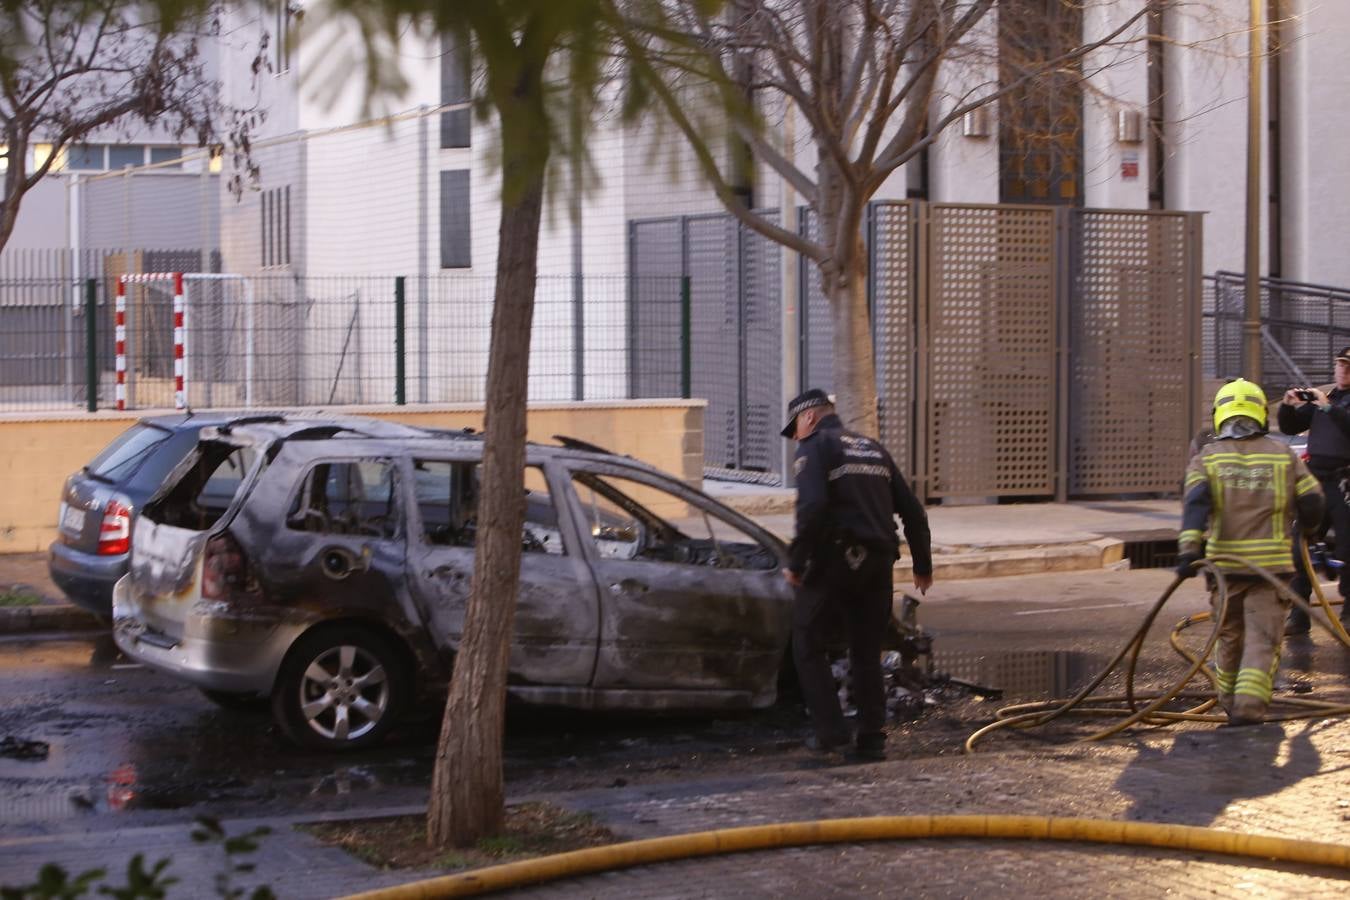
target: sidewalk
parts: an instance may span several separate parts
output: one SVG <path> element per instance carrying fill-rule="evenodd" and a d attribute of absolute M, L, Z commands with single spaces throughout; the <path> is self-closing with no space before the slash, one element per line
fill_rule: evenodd
<path fill-rule="evenodd" d="M 1048 572 L 1099 569 L 1123 564 L 1126 541 L 1174 539 L 1180 518 L 1179 500 L 1146 500 L 940 506 L 929 507 L 928 514 L 934 542 L 935 577 L 942 581 Z M 64 630 L 99 627 L 96 619 L 69 605 L 47 575 L 45 553 L 0 554 L 0 591 L 21 584 L 63 610 L 41 608 L 0 608 L 0 634 L 19 631 Z M 709 480 L 704 487 L 710 495 L 747 515 L 784 540 L 792 539 L 794 490 Z M 910 561 L 907 552 L 897 565 L 897 585 L 907 584 Z"/>
<path fill-rule="evenodd" d="M 1180 523 L 1180 500 L 1135 500 L 929 506 L 927 510 L 933 540 L 935 577 L 946 580 L 1103 568 L 1122 563 L 1126 541 L 1174 540 Z M 711 496 L 749 516 L 786 541 L 792 537 L 795 491 L 722 481 L 705 481 L 704 488 Z M 897 574 L 909 572 L 909 558 L 906 552 L 897 567 Z"/>
<path fill-rule="evenodd" d="M 757 824 L 872 815 L 1023 814 L 1199 825 L 1235 832 L 1344 843 L 1350 784 L 1343 761 L 1350 755 L 1350 730 L 1341 721 L 1224 729 L 1177 730 L 1089 747 L 1061 744 L 1052 754 L 1027 752 L 1001 740 L 982 753 L 861 765 L 804 765 L 795 770 L 711 781 L 664 783 L 511 798 L 511 802 L 540 799 L 592 815 L 625 840 Z M 1260 896 L 1344 897 L 1347 872 L 1151 848 L 1025 841 L 931 840 L 837 845 L 746 853 L 659 864 L 545 884 L 508 895 L 586 898 L 738 897 L 742 898 L 898 896 L 949 897 L 1037 894 L 1046 897 Z M 71 873 L 102 865 L 116 874 L 135 852 L 152 860 L 172 855 L 174 873 L 184 880 L 169 896 L 206 896 L 220 867 L 218 850 L 193 844 L 185 824 L 0 840 L 0 884 L 24 883 L 39 863 L 55 860 Z M 263 823 L 274 829 L 256 856 L 257 873 L 239 884 L 268 884 L 283 898 L 330 897 L 432 877 L 440 872 L 380 872 L 291 828 L 304 817 L 225 823 L 231 834 Z M 420 813 L 418 806 L 367 811 L 363 817 Z"/>

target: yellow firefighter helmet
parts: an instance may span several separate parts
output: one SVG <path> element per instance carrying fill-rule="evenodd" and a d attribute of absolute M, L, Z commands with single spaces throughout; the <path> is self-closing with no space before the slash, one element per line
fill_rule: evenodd
<path fill-rule="evenodd" d="M 1220 387 L 1215 395 L 1213 407 L 1213 421 L 1215 432 L 1219 431 L 1224 422 L 1237 416 L 1246 416 L 1254 420 L 1263 428 L 1267 425 L 1267 402 L 1263 391 L 1259 385 L 1241 378 L 1238 378 Z"/>

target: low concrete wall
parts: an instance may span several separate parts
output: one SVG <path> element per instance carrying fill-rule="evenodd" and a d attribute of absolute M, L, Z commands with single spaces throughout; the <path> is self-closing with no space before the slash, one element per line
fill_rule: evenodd
<path fill-rule="evenodd" d="M 0 534 L 0 553 L 43 551 L 56 536 L 55 523 L 64 478 L 91 460 L 97 452 L 138 418 L 172 411 L 143 410 L 132 413 L 101 412 L 93 414 L 0 414 Z M 696 486 L 702 481 L 704 400 L 645 400 L 575 403 L 539 403 L 530 407 L 527 423 L 529 440 L 551 444 L 553 435 L 567 435 L 643 461 L 678 476 Z M 474 405 L 421 405 L 413 407 L 381 406 L 344 407 L 326 411 L 331 414 L 362 415 L 429 427 L 482 429 L 483 407 Z M 316 410 L 294 410 L 298 416 Z"/>

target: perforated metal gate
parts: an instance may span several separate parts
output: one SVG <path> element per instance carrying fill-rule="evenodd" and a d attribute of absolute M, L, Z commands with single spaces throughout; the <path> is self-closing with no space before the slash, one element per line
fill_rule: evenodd
<path fill-rule="evenodd" d="M 1054 496 L 1059 498 L 1174 491 L 1199 404 L 1200 224 L 1199 214 L 881 201 L 870 204 L 866 229 L 882 440 L 927 499 Z M 781 367 L 780 249 L 723 214 L 634 222 L 630 258 L 636 274 L 671 273 L 675 257 L 692 282 L 693 396 L 706 398 L 705 449 L 707 464 L 774 472 L 777 468 Z M 814 267 L 801 266 L 801 386 L 833 388 L 830 312 Z M 635 391 L 659 387 L 645 372 L 659 359 L 635 338 L 639 351 L 632 361 Z M 801 228 L 810 235 L 814 217 L 804 209 Z"/>
<path fill-rule="evenodd" d="M 1192 299 L 1199 280 L 1198 253 L 1186 252 L 1198 244 L 1198 235 L 1191 232 L 1197 220 L 1175 215 L 1144 212 L 1077 210 L 1073 212 L 1073 302 L 1070 309 L 1071 368 L 1069 410 L 1072 425 L 1066 437 L 1070 495 L 1084 495 L 1175 490 L 1184 459 L 1176 450 L 1188 446 L 1194 427 L 1194 390 L 1200 380 L 1199 317 Z"/>
<path fill-rule="evenodd" d="M 913 473 L 913 425 L 915 414 L 915 339 L 918 323 L 915 300 L 914 233 L 917 204 L 906 201 L 883 201 L 870 205 L 867 233 L 871 274 L 869 281 L 877 384 L 880 437 L 904 473 Z"/>
<path fill-rule="evenodd" d="M 923 408 L 927 427 L 920 433 L 927 497 L 1019 496 L 1055 494 L 1054 459 L 1056 424 L 1057 246 L 1062 214 L 1054 208 L 933 205 L 928 210 L 929 291 L 926 335 L 919 338 L 928 379 Z"/>

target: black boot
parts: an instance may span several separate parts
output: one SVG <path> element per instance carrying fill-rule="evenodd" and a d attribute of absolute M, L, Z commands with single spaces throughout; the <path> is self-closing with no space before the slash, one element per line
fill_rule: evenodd
<path fill-rule="evenodd" d="M 1310 629 L 1310 621 L 1308 613 L 1300 606 L 1295 605 L 1291 609 L 1287 618 L 1283 634 L 1287 636 L 1297 636 L 1309 634 Z"/>
<path fill-rule="evenodd" d="M 872 761 L 880 761 L 886 759 L 885 747 L 886 737 L 884 733 L 879 732 L 875 733 L 860 733 L 857 738 L 855 752 L 856 756 L 860 759 Z"/>

